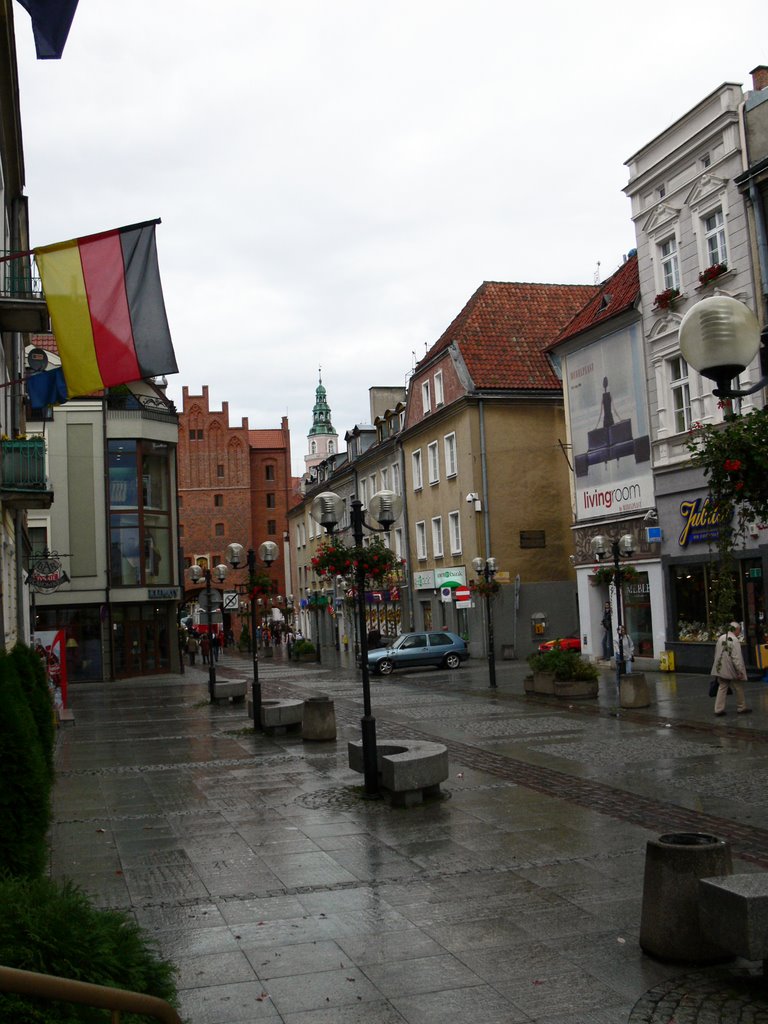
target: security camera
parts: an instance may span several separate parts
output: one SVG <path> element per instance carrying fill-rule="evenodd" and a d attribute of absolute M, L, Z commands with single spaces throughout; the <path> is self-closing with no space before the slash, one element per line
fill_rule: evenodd
<path fill-rule="evenodd" d="M 659 520 L 658 513 L 656 508 L 651 508 L 644 517 L 643 522 L 649 524 L 657 524 Z"/>
<path fill-rule="evenodd" d="M 467 504 L 479 499 L 478 498 L 478 494 L 474 492 L 469 492 L 466 497 Z"/>

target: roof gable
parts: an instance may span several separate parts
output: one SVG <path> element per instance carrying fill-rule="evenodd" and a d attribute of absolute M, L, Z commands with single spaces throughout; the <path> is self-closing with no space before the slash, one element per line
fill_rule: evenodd
<path fill-rule="evenodd" d="M 601 323 L 609 320 L 634 307 L 640 296 L 637 252 L 633 252 L 612 276 L 607 279 L 599 288 L 596 293 L 562 330 L 552 345 L 551 348 Z"/>
<path fill-rule="evenodd" d="M 597 286 L 519 283 L 484 282 L 418 365 L 417 371 L 454 342 L 458 347 L 476 389 L 487 390 L 561 390 L 561 384 L 544 352 L 572 317 L 597 291 Z"/>

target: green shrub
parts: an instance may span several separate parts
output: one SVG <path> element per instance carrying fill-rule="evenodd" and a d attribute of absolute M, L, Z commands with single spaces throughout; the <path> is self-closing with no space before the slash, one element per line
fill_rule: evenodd
<path fill-rule="evenodd" d="M 301 640 L 295 643 L 292 649 L 293 655 L 298 658 L 303 655 L 316 654 L 316 647 L 311 641 L 304 639 L 306 640 Z"/>
<path fill-rule="evenodd" d="M 528 657 L 528 663 L 533 672 L 541 672 L 554 673 L 555 678 L 559 681 L 575 680 L 586 681 L 598 680 L 599 673 L 596 666 L 573 651 L 565 650 L 556 645 L 550 650 L 533 654 Z"/>
<path fill-rule="evenodd" d="M 86 895 L 69 881 L 59 885 L 47 878 L 32 880 L 0 876 L 0 962 L 6 966 L 149 994 L 164 999 L 177 1007 L 177 995 L 174 966 L 159 956 L 153 944 L 128 913 L 92 908 Z M 72 1004 L 5 995 L 0 1002 L 0 1024 L 104 1024 L 106 1012 Z M 121 1014 L 122 1024 L 137 1024 L 155 1019 L 133 1014 Z"/>
<path fill-rule="evenodd" d="M 50 819 L 51 774 L 47 767 L 41 746 L 37 726 L 19 678 L 14 658 L 2 651 L 0 659 L 0 776 L 4 780 L 0 791 L 0 869 L 16 875 L 34 878 L 42 874 L 47 860 L 46 835 Z"/>
<path fill-rule="evenodd" d="M 56 729 L 51 691 L 46 676 L 46 672 L 40 657 L 30 648 L 19 642 L 12 650 L 11 655 L 37 727 L 43 757 L 50 776 L 53 777 L 53 765 Z"/>

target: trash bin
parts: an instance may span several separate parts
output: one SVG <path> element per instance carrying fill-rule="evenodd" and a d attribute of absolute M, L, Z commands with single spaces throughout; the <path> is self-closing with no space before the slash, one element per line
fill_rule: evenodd
<path fill-rule="evenodd" d="M 660 671 L 671 672 L 675 671 L 675 658 L 674 651 L 665 651 L 660 652 L 660 658 L 659 665 Z"/>
<path fill-rule="evenodd" d="M 732 955 L 716 945 L 703 935 L 699 922 L 698 901 L 698 881 L 702 878 L 732 874 L 731 848 L 728 842 L 706 833 L 679 833 L 663 835 L 647 842 L 639 945 L 644 952 L 663 960 L 690 963 L 714 963 L 733 959 Z"/>
<path fill-rule="evenodd" d="M 337 735 L 334 702 L 327 697 L 315 697 L 304 700 L 302 723 L 302 739 L 313 741 L 331 741 L 336 740 Z"/>

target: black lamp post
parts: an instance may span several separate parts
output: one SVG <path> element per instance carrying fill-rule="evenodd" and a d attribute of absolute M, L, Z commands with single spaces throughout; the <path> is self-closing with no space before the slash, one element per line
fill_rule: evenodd
<path fill-rule="evenodd" d="M 485 583 L 485 598 L 486 614 L 489 679 L 489 687 L 497 688 L 496 675 L 493 616 L 491 598 L 494 578 L 497 571 L 496 559 L 492 557 L 485 559 L 478 557 L 473 560 L 473 567 L 478 575 Z"/>
<path fill-rule="evenodd" d="M 209 699 L 210 703 L 215 703 L 216 672 L 212 646 L 213 624 L 213 592 L 211 586 L 212 573 L 208 566 L 204 569 L 196 565 L 190 568 L 190 576 L 193 582 L 198 583 L 204 578 L 205 582 L 205 599 L 208 624 L 209 656 Z M 223 583 L 228 573 L 227 565 L 220 564 L 215 567 L 214 571 L 217 583 Z"/>
<path fill-rule="evenodd" d="M 258 646 L 256 638 L 257 620 L 257 600 L 254 592 L 256 569 L 256 554 L 250 547 L 247 553 L 246 563 L 249 574 L 249 588 L 251 595 L 251 642 L 253 675 L 252 680 L 252 704 L 253 726 L 255 731 L 262 731 L 261 714 L 261 686 L 259 678 L 258 655 Z M 268 540 L 260 545 L 258 551 L 259 558 L 268 569 L 276 559 L 278 554 L 277 544 Z M 242 545 L 234 543 L 229 545 L 226 552 L 228 560 L 235 570 L 240 567 L 244 550 Z"/>
<path fill-rule="evenodd" d="M 608 540 L 601 535 L 595 536 L 591 542 L 592 552 L 600 562 L 612 555 L 614 566 L 614 583 L 616 595 L 616 615 L 618 648 L 615 659 L 617 692 L 620 701 L 621 676 L 624 672 L 624 650 L 622 630 L 623 623 L 622 614 L 621 558 L 630 558 L 634 552 L 634 539 L 629 533 L 617 538 Z"/>
<path fill-rule="evenodd" d="M 742 390 L 731 388 L 732 381 L 750 365 L 760 349 L 761 341 L 760 328 L 754 313 L 742 302 L 727 295 L 715 295 L 701 300 L 691 307 L 682 319 L 679 330 L 679 343 L 681 352 L 687 363 L 704 376 L 718 384 L 713 390 L 714 395 L 725 400 L 748 396 L 768 385 L 768 377 L 764 376 L 750 388 Z"/>
<path fill-rule="evenodd" d="M 361 725 L 365 796 L 370 799 L 380 796 L 379 790 L 375 720 L 371 709 L 367 635 L 365 617 L 365 566 L 359 561 L 355 575 L 355 581 L 364 709 Z M 402 498 L 393 491 L 380 491 L 370 499 L 368 509 L 371 516 L 380 526 L 376 527 L 365 521 L 362 502 L 357 498 L 352 499 L 350 511 L 351 527 L 355 547 L 362 547 L 364 530 L 387 533 L 402 513 Z M 310 514 L 331 535 L 343 517 L 345 501 L 333 492 L 323 492 L 314 499 L 311 505 Z"/>

